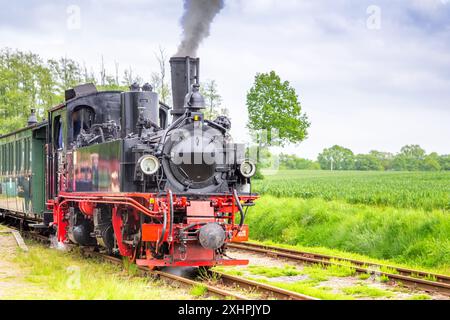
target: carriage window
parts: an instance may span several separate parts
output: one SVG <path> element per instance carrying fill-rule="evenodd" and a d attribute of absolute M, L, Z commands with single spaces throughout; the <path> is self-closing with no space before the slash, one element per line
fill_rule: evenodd
<path fill-rule="evenodd" d="M 17 140 L 15 144 L 15 151 L 16 155 L 15 160 L 16 161 L 15 166 L 17 172 L 20 172 L 22 168 L 21 167 L 22 154 L 21 145 L 21 140 Z"/>
<path fill-rule="evenodd" d="M 27 172 L 29 169 L 29 163 L 30 153 L 31 151 L 29 138 L 28 138 L 24 140 L 25 145 L 24 162 L 24 168 Z"/>
<path fill-rule="evenodd" d="M 82 107 L 75 109 L 75 110 L 72 115 L 73 140 L 74 141 L 76 140 L 79 134 L 83 131 L 89 131 L 89 130 L 94 122 L 95 113 L 92 109 L 92 108 L 85 106 L 87 107 Z"/>
<path fill-rule="evenodd" d="M 11 141 L 8 145 L 9 153 L 9 174 L 11 175 L 13 174 L 15 169 L 14 166 L 14 151 L 13 144 Z"/>

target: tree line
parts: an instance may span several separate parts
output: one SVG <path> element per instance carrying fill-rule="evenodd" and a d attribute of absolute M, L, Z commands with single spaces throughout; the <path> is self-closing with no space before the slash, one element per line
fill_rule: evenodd
<path fill-rule="evenodd" d="M 114 60 L 114 70 L 107 70 L 102 56 L 99 65 L 99 71 L 95 72 L 93 68 L 68 57 L 44 60 L 38 55 L 31 52 L 24 52 L 3 47 L 0 51 L 0 135 L 19 129 L 24 127 L 30 114 L 31 109 L 35 109 L 39 120 L 45 118 L 48 109 L 64 101 L 64 94 L 65 90 L 84 83 L 94 83 L 99 90 L 113 90 L 126 91 L 132 83 L 144 84 L 143 78 L 130 67 L 126 68 L 120 73 L 120 63 Z M 171 101 L 171 94 L 170 81 L 167 70 L 169 58 L 164 49 L 160 48 L 153 54 L 158 64 L 158 70 L 150 73 L 147 77 L 154 90 L 159 94 L 160 101 L 170 105 Z M 213 80 L 206 80 L 202 85 L 202 92 L 207 103 L 206 116 L 211 119 L 220 114 L 228 114 L 227 108 L 222 105 L 222 99 L 219 93 L 217 83 Z"/>
<path fill-rule="evenodd" d="M 384 171 L 437 171 L 450 170 L 450 155 L 440 155 L 435 152 L 427 154 L 425 150 L 418 145 L 407 145 L 401 148 L 399 152 L 395 154 L 387 152 L 375 151 L 371 151 L 367 154 L 354 154 L 350 149 L 336 145 L 325 149 L 318 155 L 317 161 L 305 159 L 292 155 L 281 154 L 279 162 L 282 169 L 311 169 L 334 170 Z"/>
<path fill-rule="evenodd" d="M 269 148 L 275 146 L 282 146 L 289 143 L 298 143 L 307 138 L 310 125 L 307 115 L 303 113 L 299 98 L 295 90 L 288 81 L 284 81 L 272 70 L 267 73 L 258 73 L 255 77 L 254 83 L 247 95 L 247 109 L 249 118 L 247 126 L 250 130 L 257 150 L 256 160 L 261 168 L 273 168 L 276 163 L 274 155 L 270 154 Z M 280 154 L 276 162 L 281 169 L 340 170 L 383 171 L 433 171 L 450 170 L 450 155 L 440 155 L 435 152 L 428 154 L 418 145 L 406 145 L 396 154 L 379 151 L 371 151 L 367 154 L 355 154 L 350 149 L 336 145 L 322 150 L 316 161 L 301 158 L 294 155 Z M 273 135 L 274 129 L 277 135 Z M 261 177 L 260 171 L 257 176 Z"/>

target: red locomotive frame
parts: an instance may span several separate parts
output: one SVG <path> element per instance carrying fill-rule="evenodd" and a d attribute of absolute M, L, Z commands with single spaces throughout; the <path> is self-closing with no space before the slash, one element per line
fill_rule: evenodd
<path fill-rule="evenodd" d="M 53 225 L 56 229 L 58 242 L 67 242 L 68 212 L 69 207 L 76 204 L 85 217 L 92 218 L 95 207 L 99 204 L 109 204 L 112 208 L 112 223 L 120 255 L 126 257 L 142 266 L 154 267 L 171 266 L 204 266 L 227 265 L 247 265 L 249 260 L 224 259 L 222 254 L 217 254 L 216 250 L 203 248 L 196 240 L 180 242 L 179 233 L 190 226 L 195 231 L 206 223 L 218 223 L 224 226 L 227 236 L 225 242 L 243 242 L 248 240 L 248 226 L 236 224 L 236 214 L 240 211 L 233 195 L 225 195 L 209 196 L 206 200 L 196 201 L 190 200 L 186 197 L 173 195 L 170 191 L 164 196 L 147 193 L 100 193 L 60 192 L 56 200 L 47 201 L 47 208 L 53 211 Z M 122 228 L 124 224 L 120 212 L 125 209 L 131 210 L 137 221 L 139 215 L 160 219 L 166 216 L 166 223 L 151 224 L 147 223 L 141 225 L 141 246 L 134 248 L 129 244 L 123 242 L 122 235 Z M 147 247 L 151 245 L 159 247 L 165 242 L 169 247 L 169 254 L 165 254 L 163 259 L 154 257 Z M 173 224 L 173 214 L 170 209 L 186 211 L 187 217 L 187 223 L 181 223 Z M 240 203 L 251 203 L 258 198 L 255 194 L 247 196 L 239 196 Z M 165 233 L 160 243 L 163 231 L 164 229 Z"/>

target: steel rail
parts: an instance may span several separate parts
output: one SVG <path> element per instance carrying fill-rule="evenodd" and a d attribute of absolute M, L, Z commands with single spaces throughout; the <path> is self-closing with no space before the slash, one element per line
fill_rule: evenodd
<path fill-rule="evenodd" d="M 314 264 L 333 265 L 351 267 L 358 273 L 378 274 L 386 276 L 390 279 L 399 281 L 406 286 L 414 288 L 419 288 L 428 291 L 438 292 L 450 296 L 450 277 L 445 275 L 430 273 L 422 271 L 409 269 L 387 265 L 374 263 L 352 259 L 320 254 L 277 247 L 252 243 L 229 243 L 228 248 L 257 253 L 277 258 L 277 257 Z M 382 271 L 382 268 L 393 271 L 394 273 L 386 271 Z M 341 263 L 346 262 L 352 263 L 350 265 Z M 436 281 L 428 280 L 430 279 L 436 279 Z"/>
<path fill-rule="evenodd" d="M 228 275 L 224 273 L 215 271 L 208 272 L 227 288 L 236 289 L 247 289 L 251 292 L 257 292 L 263 295 L 263 299 L 299 300 L 317 300 L 319 299 L 286 290 L 273 286 L 250 280 L 240 277 Z M 209 293 L 225 298 L 233 298 L 239 300 L 248 300 L 248 298 L 241 294 L 238 294 L 222 288 L 219 286 L 209 284 L 204 281 L 196 281 L 185 277 L 179 276 L 159 270 L 153 270 L 144 266 L 139 266 L 138 269 L 141 273 L 166 280 L 177 282 L 192 286 L 202 286 L 206 288 Z M 92 255 L 98 257 L 116 264 L 123 264 L 121 259 L 99 253 L 86 251 L 88 255 Z"/>
<path fill-rule="evenodd" d="M 237 286 L 251 290 L 254 290 L 264 295 L 265 299 L 275 298 L 273 299 L 288 300 L 320 300 L 313 297 L 290 291 L 266 284 L 236 276 L 231 275 L 221 272 L 216 271 L 212 271 L 213 275 L 217 275 L 225 285 Z"/>
<path fill-rule="evenodd" d="M 216 296 L 224 298 L 232 298 L 238 300 L 249 300 L 242 295 L 241 295 L 201 282 L 189 279 L 185 277 L 178 276 L 173 274 L 157 270 L 153 270 L 147 267 L 139 266 L 138 270 L 141 275 L 151 276 L 155 278 L 158 278 L 167 282 L 173 282 L 187 286 L 201 286 L 205 287 L 208 292 Z M 121 259 L 100 253 L 87 250 L 82 250 L 83 255 L 98 258 L 112 263 L 118 265 L 122 265 L 123 263 Z"/>

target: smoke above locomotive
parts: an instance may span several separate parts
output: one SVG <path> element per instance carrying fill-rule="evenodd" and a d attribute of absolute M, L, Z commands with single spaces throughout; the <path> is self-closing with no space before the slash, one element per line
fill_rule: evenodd
<path fill-rule="evenodd" d="M 210 28 L 213 21 L 217 14 L 224 8 L 225 2 L 224 0 L 184 0 L 184 13 L 181 20 L 182 30 L 183 28 L 182 40 L 178 48 L 178 50 L 175 56 L 180 57 L 190 56 L 195 58 L 197 55 L 197 51 L 202 41 L 210 35 Z"/>

